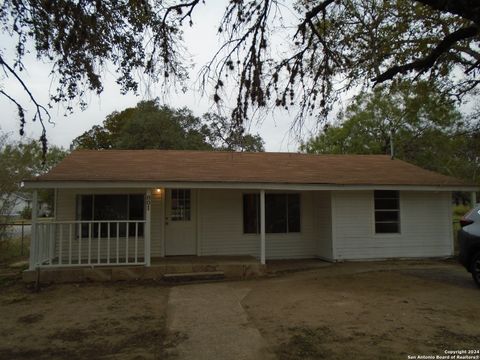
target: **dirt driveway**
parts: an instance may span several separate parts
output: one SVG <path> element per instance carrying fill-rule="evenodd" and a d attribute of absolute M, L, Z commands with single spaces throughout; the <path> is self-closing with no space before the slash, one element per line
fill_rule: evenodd
<path fill-rule="evenodd" d="M 443 354 L 445 350 L 467 349 L 480 349 L 480 293 L 468 273 L 455 263 L 434 262 L 402 263 L 349 263 L 339 264 L 318 271 L 299 273 L 257 284 L 242 303 L 258 328 L 281 359 L 407 359 L 407 355 L 420 355 Z"/>
<path fill-rule="evenodd" d="M 281 274 L 267 279 L 209 284 L 186 285 L 174 296 L 170 287 L 154 283 L 75 284 L 48 286 L 36 294 L 19 283 L 4 283 L 0 285 L 0 359 L 151 359 L 182 358 L 185 348 L 201 342 L 198 337 L 212 328 L 222 332 L 221 322 L 209 321 L 207 326 L 175 326 L 175 321 L 171 321 L 169 297 L 176 298 L 175 311 L 185 317 L 189 309 L 189 301 L 183 303 L 181 294 L 198 293 L 209 295 L 217 294 L 214 301 L 229 301 L 234 298 L 240 305 L 236 311 L 243 311 L 239 325 L 250 329 L 248 333 L 259 334 L 271 355 L 279 359 L 407 359 L 407 355 L 422 355 L 443 354 L 445 350 L 480 349 L 480 293 L 467 273 L 454 262 L 420 261 L 408 262 L 344 263 L 309 271 Z M 204 301 L 205 307 L 203 317 L 222 315 L 219 304 Z M 228 323 L 229 331 L 235 331 L 233 325 Z"/>

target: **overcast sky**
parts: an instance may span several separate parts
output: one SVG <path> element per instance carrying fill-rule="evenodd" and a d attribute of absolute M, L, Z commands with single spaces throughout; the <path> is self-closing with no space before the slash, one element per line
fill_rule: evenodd
<path fill-rule="evenodd" d="M 108 74 L 104 83 L 105 88 L 101 96 L 91 95 L 88 102 L 89 106 L 85 111 L 81 111 L 78 107 L 74 109 L 74 113 L 65 117 L 63 106 L 58 106 L 50 111 L 54 125 L 48 123 L 47 128 L 48 141 L 52 144 L 68 147 L 73 139 L 96 124 L 101 124 L 105 117 L 113 111 L 135 106 L 138 101 L 154 98 L 162 94 L 160 87 L 152 88 L 150 92 L 142 91 L 141 97 L 130 94 L 122 96 L 113 76 Z M 219 40 L 216 33 L 224 7 L 218 6 L 199 6 L 194 16 L 194 28 L 185 28 L 185 44 L 192 57 L 191 61 L 197 65 L 191 74 L 192 86 L 187 93 L 171 93 L 168 98 L 162 100 L 167 105 L 175 107 L 181 107 L 185 106 L 193 110 L 195 114 L 199 116 L 208 111 L 216 111 L 210 96 L 201 97 L 193 82 L 197 77 L 198 69 L 209 60 L 219 45 Z M 287 113 L 283 111 L 269 115 L 260 125 L 257 120 L 253 119 L 250 129 L 251 133 L 259 133 L 265 141 L 267 151 L 289 151 L 294 152 L 298 150 L 298 143 L 294 137 L 290 135 L 288 129 L 296 113 Z M 43 104 L 48 103 L 48 97 L 51 80 L 49 76 L 50 65 L 39 62 L 31 55 L 25 59 L 28 71 L 23 73 L 23 78 L 37 98 Z M 19 125 L 16 109 L 6 98 L 0 96 L 0 126 L 2 131 L 10 132 L 13 136 L 18 138 Z M 28 97 L 13 79 L 0 78 L 0 84 L 4 84 L 8 92 L 24 104 L 28 104 Z M 28 137 L 38 138 L 41 132 L 40 125 L 27 121 L 26 132 Z M 8 56 L 8 52 L 12 47 L 12 39 L 0 38 L 0 43 L 5 44 L 4 54 Z M 307 131 L 314 126 L 310 123 Z"/>

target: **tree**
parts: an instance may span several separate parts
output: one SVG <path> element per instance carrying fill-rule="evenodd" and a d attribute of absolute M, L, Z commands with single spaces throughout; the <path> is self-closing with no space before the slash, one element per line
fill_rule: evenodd
<path fill-rule="evenodd" d="M 120 112 L 114 112 L 107 116 L 102 126 L 95 126 L 74 140 L 72 145 L 77 148 L 98 149 L 166 149 L 189 150 L 217 150 L 240 151 L 263 151 L 263 141 L 260 136 L 247 134 L 237 128 L 229 128 L 227 119 L 213 114 L 204 114 L 203 120 L 197 117 L 187 108 L 177 109 L 172 109 L 166 106 L 160 106 L 157 101 L 140 102 L 135 108 L 129 108 Z"/>
<path fill-rule="evenodd" d="M 30 140 L 20 142 L 11 140 L 8 134 L 2 133 L 0 137 L 0 214 L 8 214 L 15 205 L 15 193 L 27 192 L 21 186 L 21 182 L 26 179 L 46 173 L 65 157 L 67 152 L 61 148 L 53 146 L 49 148 L 44 159 L 43 150 L 40 144 L 36 141 L 29 139 Z M 53 207 L 53 192 L 45 190 L 39 191 L 39 201 L 48 203 L 51 209 Z"/>
<path fill-rule="evenodd" d="M 226 2 L 224 15 L 218 29 L 226 41 L 202 72 L 204 86 L 213 86 L 213 100 L 221 104 L 225 81 L 233 79 L 237 89 L 236 102 L 230 122 L 239 126 L 249 119 L 249 109 L 256 107 L 300 105 L 299 121 L 309 114 L 326 113 L 342 91 L 361 85 L 379 84 L 395 78 L 443 78 L 443 91 L 460 96 L 476 91 L 479 81 L 480 59 L 479 44 L 480 0 L 338 0 L 296 1 L 293 5 L 299 20 L 288 23 L 283 15 L 292 12 L 292 6 L 279 0 L 238 0 Z M 102 93 L 106 64 L 114 65 L 122 92 L 138 90 L 139 79 L 134 75 L 141 71 L 152 80 L 183 86 L 187 77 L 185 51 L 182 41 L 182 29 L 184 25 L 194 26 L 196 10 L 204 1 L 197 0 L 91 1 L 63 0 L 54 2 L 34 0 L 6 0 L 0 7 L 0 21 L 2 32 L 17 40 L 12 59 L 0 51 L 0 65 L 6 75 L 15 78 L 27 93 L 36 109 L 33 118 L 43 123 L 49 116 L 46 108 L 37 102 L 33 93 L 21 76 L 25 67 L 23 60 L 31 43 L 38 58 L 52 63 L 52 72 L 58 83 L 51 96 L 52 102 L 65 102 L 70 106 L 75 99 L 80 98 L 82 105 L 86 105 L 85 96 L 88 91 Z M 25 107 L 7 89 L 1 88 L 0 93 L 18 107 L 21 133 L 25 122 Z M 275 35 L 280 33 L 286 42 L 283 53 L 274 55 Z M 46 145 L 45 130 L 41 140 Z"/>
<path fill-rule="evenodd" d="M 378 87 L 372 92 L 365 92 L 355 97 L 351 104 L 339 116 L 336 123 L 324 127 L 322 132 L 301 145 L 301 150 L 312 153 L 361 154 L 390 154 L 391 142 L 392 138 L 395 156 L 423 167 L 450 175 L 466 178 L 477 182 L 478 176 L 475 170 L 478 166 L 479 148 L 473 145 L 480 133 L 479 123 L 474 126 L 467 122 L 455 107 L 453 102 L 443 96 L 431 83 L 419 82 L 412 88 L 408 83 L 400 83 L 392 88 Z"/>
<path fill-rule="evenodd" d="M 232 125 L 230 121 L 225 117 L 210 113 L 203 114 L 203 120 L 207 127 L 207 135 L 208 141 L 216 150 L 235 151 L 260 152 L 266 151 L 264 149 L 264 142 L 260 135 L 246 134 L 243 129 Z"/>
<path fill-rule="evenodd" d="M 135 108 L 129 108 L 120 112 L 114 112 L 107 116 L 102 126 L 96 126 L 73 140 L 73 146 L 82 148 L 93 149 L 206 149 L 212 148 L 206 142 L 206 134 L 199 119 L 193 115 L 187 108 L 175 110 L 165 106 L 159 106 L 156 101 L 140 102 Z"/>

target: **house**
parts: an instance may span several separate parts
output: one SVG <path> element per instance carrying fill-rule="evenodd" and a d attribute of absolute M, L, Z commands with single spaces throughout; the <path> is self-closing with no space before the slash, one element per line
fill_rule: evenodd
<path fill-rule="evenodd" d="M 22 193 L 16 192 L 0 197 L 0 216 L 6 218 L 17 218 L 21 216 L 24 209 L 30 209 L 32 205 L 32 197 L 30 193 Z M 41 217 L 49 217 L 51 214 L 51 210 L 47 202 L 42 202 L 37 204 L 38 212 L 37 210 L 37 215 Z"/>
<path fill-rule="evenodd" d="M 20 215 L 25 208 L 31 208 L 31 196 L 26 193 L 20 193 L 16 192 L 0 197 L 0 216 L 8 218 L 12 218 L 20 216 Z"/>
<path fill-rule="evenodd" d="M 460 180 L 428 171 L 403 161 L 380 155 L 312 155 L 292 153 L 249 153 L 151 150 L 79 150 L 73 152 L 47 174 L 25 182 L 25 187 L 32 189 L 55 189 L 55 220 L 39 223 L 34 221 L 30 269 L 54 267 L 138 265 L 150 266 L 153 259 L 182 255 L 207 256 L 253 256 L 262 264 L 271 259 L 318 258 L 333 261 L 365 259 L 445 257 L 453 255 L 452 204 L 452 191 L 477 191 L 479 187 Z"/>

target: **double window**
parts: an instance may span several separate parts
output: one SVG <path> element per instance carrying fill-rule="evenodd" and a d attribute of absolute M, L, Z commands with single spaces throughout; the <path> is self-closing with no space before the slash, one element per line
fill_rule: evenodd
<path fill-rule="evenodd" d="M 117 226 L 115 222 L 117 220 L 123 221 L 124 220 L 140 221 L 144 220 L 144 194 L 118 195 L 109 195 L 78 195 L 77 200 L 77 218 L 82 221 L 112 221 L 111 225 L 106 224 L 94 223 L 91 230 L 92 232 L 91 236 L 96 237 L 100 234 L 101 237 L 107 237 L 109 233 L 113 237 L 117 236 Z M 128 236 L 135 236 L 136 230 L 139 236 L 143 236 L 143 223 L 139 223 L 137 230 L 134 222 L 127 225 L 124 221 L 118 225 L 119 236 L 126 236 L 128 228 Z M 88 237 L 90 224 L 86 223 L 82 225 L 82 237 Z"/>
<path fill-rule="evenodd" d="M 287 194 L 265 194 L 265 229 L 266 233 L 293 233 L 300 232 L 300 194 L 292 193 Z M 243 194 L 243 227 L 244 233 L 260 233 L 260 198 L 259 194 Z"/>
<path fill-rule="evenodd" d="M 400 233 L 400 210 L 399 191 L 386 191 L 376 190 L 374 193 L 375 219 L 375 232 L 380 234 L 385 233 Z"/>

